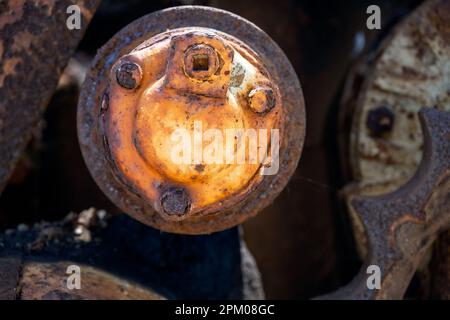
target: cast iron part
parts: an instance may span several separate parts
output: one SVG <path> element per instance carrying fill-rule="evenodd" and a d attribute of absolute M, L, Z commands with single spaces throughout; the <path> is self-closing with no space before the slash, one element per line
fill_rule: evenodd
<path fill-rule="evenodd" d="M 368 196 L 384 195 L 402 188 L 416 173 L 421 162 L 428 161 L 423 155 L 423 146 L 426 140 L 421 129 L 418 112 L 421 108 L 436 109 L 444 114 L 450 110 L 447 88 L 450 84 L 449 67 L 450 52 L 448 48 L 450 3 L 444 0 L 429 0 L 424 2 L 394 27 L 380 44 L 376 51 L 368 53 L 364 60 L 355 66 L 348 79 L 341 109 L 342 115 L 352 122 L 349 144 L 341 146 L 346 149 L 342 154 L 347 155 L 350 149 L 347 174 L 349 182 L 342 192 L 351 218 L 358 252 L 363 261 L 369 261 L 374 253 L 366 228 L 373 232 L 378 229 L 376 225 L 367 225 L 360 219 L 361 209 L 353 199 Z M 404 276 L 398 276 L 392 295 L 387 288 L 384 293 L 374 293 L 366 297 L 375 298 L 398 296 L 398 288 L 406 288 L 410 282 L 409 273 Z M 427 272 L 426 267 L 417 270 L 421 289 L 429 286 L 423 275 Z M 408 236 L 398 238 L 398 245 L 412 243 Z M 431 247 L 427 254 L 418 254 L 425 258 L 421 263 L 422 267 L 427 265 L 427 258 L 431 252 Z M 449 186 L 441 191 L 448 194 Z M 379 255 L 390 256 L 387 251 Z M 380 229 L 379 236 L 384 236 Z M 434 275 L 430 275 L 433 282 Z"/>
<path fill-rule="evenodd" d="M 264 293 L 258 268 L 237 227 L 209 235 L 195 236 L 165 233 L 142 224 L 125 214 L 108 215 L 107 211 L 90 208 L 78 214 L 71 213 L 61 220 L 50 222 L 41 222 L 27 227 L 23 225 L 0 234 L 0 300 L 49 299 L 65 300 L 70 299 L 109 300 L 146 299 L 194 299 L 245 300 L 264 299 Z M 80 267 L 81 277 L 81 289 L 68 289 L 67 284 L 76 285 L 76 278 L 69 277 L 68 268 L 71 264 Z M 73 275 L 76 270 L 69 269 Z"/>
<path fill-rule="evenodd" d="M 440 233 L 450 228 L 450 113 L 441 111 L 431 108 L 423 108 L 419 114 L 425 142 L 423 158 L 418 170 L 412 179 L 405 185 L 396 191 L 385 195 L 373 196 L 355 196 L 351 199 L 351 203 L 363 225 L 368 241 L 368 254 L 365 262 L 359 273 L 350 284 L 334 293 L 321 298 L 338 299 L 402 299 L 405 292 L 414 274 L 428 249 Z M 367 285 L 368 275 L 366 271 L 369 265 L 375 265 L 381 268 L 381 289 L 369 289 Z"/>
<path fill-rule="evenodd" d="M 228 12 L 208 7 L 186 6 L 168 9 L 145 16 L 126 27 L 109 41 L 98 53 L 83 88 L 78 109 L 78 134 L 83 156 L 92 175 L 105 194 L 119 207 L 137 220 L 165 231 L 192 234 L 210 233 L 231 227 L 254 215 L 273 201 L 284 187 L 295 169 L 301 154 L 305 131 L 304 103 L 301 88 L 292 66 L 279 48 L 265 33 L 249 22 Z M 250 161 L 251 151 L 246 135 L 233 141 L 232 149 L 246 153 L 245 163 L 210 163 L 194 158 L 192 162 L 173 163 L 173 151 L 176 144 L 173 140 L 173 132 L 180 127 L 194 134 L 200 122 L 204 132 L 209 129 L 221 132 L 225 138 L 227 129 L 253 130 L 270 143 L 266 154 L 255 162 Z M 260 173 L 279 155 L 279 169 L 273 176 Z M 273 129 L 279 132 L 279 151 L 271 147 L 275 145 Z"/>
<path fill-rule="evenodd" d="M 172 188 L 165 192 L 161 198 L 161 205 L 165 213 L 172 215 L 176 215 L 181 216 L 187 213 L 190 209 L 190 200 L 189 196 L 184 189 L 180 188 Z"/>
<path fill-rule="evenodd" d="M 41 117 L 57 84 L 63 70 L 75 50 L 100 2 L 99 0 L 67 0 L 42 2 L 36 1 L 18 1 L 10 0 L 1 2 L 0 17 L 0 193 L 2 192 L 18 161 L 32 137 L 40 134 L 43 125 Z M 70 5 L 77 5 L 81 12 L 80 30 L 71 30 L 65 26 L 68 17 L 67 10 Z"/>
<path fill-rule="evenodd" d="M 382 106 L 377 108 L 373 109 L 368 112 L 366 123 L 367 127 L 370 131 L 371 135 L 375 137 L 379 137 L 390 132 L 394 124 L 395 115 L 388 107 Z"/>
<path fill-rule="evenodd" d="M 119 85 L 127 89 L 135 89 L 139 85 L 142 78 L 142 73 L 141 69 L 138 64 L 132 63 L 123 63 L 117 68 L 116 73 L 116 79 Z"/>

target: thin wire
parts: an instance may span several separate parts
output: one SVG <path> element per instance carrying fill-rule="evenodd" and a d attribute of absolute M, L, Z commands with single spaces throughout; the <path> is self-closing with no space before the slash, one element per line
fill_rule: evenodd
<path fill-rule="evenodd" d="M 309 178 L 305 176 L 299 176 L 295 177 L 298 178 L 312 184 L 325 189 L 334 191 L 338 191 L 337 189 L 331 186 L 320 182 L 313 179 Z"/>

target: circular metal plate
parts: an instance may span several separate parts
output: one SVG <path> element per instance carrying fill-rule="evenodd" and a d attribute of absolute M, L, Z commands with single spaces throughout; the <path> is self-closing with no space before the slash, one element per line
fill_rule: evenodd
<path fill-rule="evenodd" d="M 234 14 L 214 8 L 195 6 L 182 6 L 156 12 L 140 18 L 123 29 L 105 44 L 97 53 L 90 72 L 85 81 L 80 98 L 78 109 L 78 136 L 83 156 L 92 175 L 104 193 L 122 210 L 144 223 L 169 232 L 192 234 L 210 233 L 228 228 L 243 222 L 246 218 L 253 216 L 272 202 L 285 186 L 296 168 L 302 150 L 305 133 L 305 115 L 303 95 L 298 79 L 292 66 L 282 51 L 267 34 L 253 24 Z M 286 115 L 283 136 L 280 140 L 279 158 L 280 168 L 276 175 L 265 176 L 262 182 L 248 196 L 235 206 L 212 214 L 195 218 L 188 221 L 167 221 L 158 214 L 150 204 L 143 203 L 137 195 L 129 191 L 109 170 L 101 135 L 99 131 L 98 122 L 102 98 L 106 88 L 110 69 L 117 59 L 146 40 L 169 29 L 175 29 L 184 27 L 206 27 L 227 33 L 242 41 L 256 52 L 279 87 Z"/>

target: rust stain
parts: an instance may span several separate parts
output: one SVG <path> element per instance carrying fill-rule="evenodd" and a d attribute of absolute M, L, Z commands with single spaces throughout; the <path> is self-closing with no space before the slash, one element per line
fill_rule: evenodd
<path fill-rule="evenodd" d="M 8 0 L 8 5 L 9 11 L 5 14 L 1 14 L 0 17 L 0 30 L 4 28 L 6 25 L 15 23 L 21 19 L 23 14 L 23 7 L 26 1 L 27 0 L 10 0 L 9 2 Z"/>
<path fill-rule="evenodd" d="M 44 6 L 47 8 L 47 12 L 46 12 L 48 16 L 52 15 L 54 7 L 55 7 L 55 1 L 57 0 L 34 0 L 34 3 L 36 7 L 40 7 Z"/>
<path fill-rule="evenodd" d="M 64 26 L 67 18 L 66 8 L 75 2 L 70 0 L 50 1 L 36 1 L 10 0 L 3 7 L 4 11 L 0 13 L 0 33 L 2 37 L 0 44 L 0 95 L 3 99 L 0 103 L 0 122 L 2 131 L 0 135 L 0 192 L 3 190 L 20 156 L 36 129 L 39 119 L 57 84 L 59 76 L 84 33 L 88 24 L 89 20 L 83 21 L 81 28 L 78 32 L 71 32 Z M 78 1 L 94 13 L 99 3 L 99 0 Z"/>
<path fill-rule="evenodd" d="M 17 33 L 13 40 L 12 51 L 19 52 L 22 50 L 29 50 L 31 45 L 34 42 L 35 38 L 29 31 L 26 30 L 21 32 Z"/>
<path fill-rule="evenodd" d="M 17 57 L 13 57 L 3 61 L 3 70 L 0 74 L 0 87 L 2 87 L 6 78 L 6 77 L 16 75 L 15 67 L 22 61 L 22 59 Z"/>

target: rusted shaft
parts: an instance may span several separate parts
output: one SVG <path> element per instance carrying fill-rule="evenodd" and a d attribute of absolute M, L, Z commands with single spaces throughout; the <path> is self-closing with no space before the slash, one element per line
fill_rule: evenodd
<path fill-rule="evenodd" d="M 81 39 L 100 1 L 99 0 L 23 1 L 8 0 L 1 5 L 0 22 L 0 192 L 2 191 L 18 160 L 32 136 L 40 129 L 40 118 L 57 84 L 58 79 L 70 57 Z M 69 30 L 66 24 L 68 18 L 67 9 L 70 5 L 77 5 L 80 9 L 81 16 L 80 29 Z"/>
<path fill-rule="evenodd" d="M 126 27 L 103 47 L 95 59 L 94 66 L 84 85 L 79 105 L 78 128 L 81 147 L 87 164 L 95 180 L 114 203 L 138 220 L 166 231 L 195 234 L 212 232 L 228 228 L 255 214 L 273 200 L 283 188 L 297 165 L 303 144 L 305 127 L 303 97 L 295 73 L 284 55 L 268 36 L 249 22 L 227 12 L 211 8 L 190 6 L 169 9 L 146 16 Z"/>

